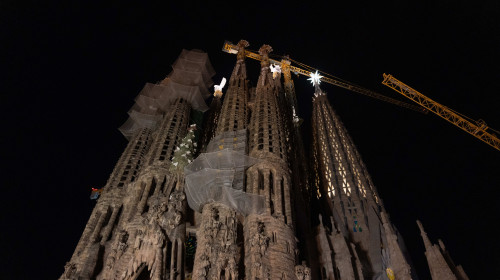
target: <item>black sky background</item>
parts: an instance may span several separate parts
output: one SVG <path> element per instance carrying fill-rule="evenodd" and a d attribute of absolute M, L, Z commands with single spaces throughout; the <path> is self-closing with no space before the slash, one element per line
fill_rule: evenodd
<path fill-rule="evenodd" d="M 1 1 L 0 6 L 0 173 L 2 192 L 0 204 L 0 262 L 4 279 L 57 279 L 62 273 L 65 262 L 69 260 L 95 203 L 89 200 L 90 188 L 103 186 L 127 143 L 117 129 L 126 119 L 134 98 L 146 82 L 155 82 L 164 78 L 182 49 L 201 49 L 207 52 L 216 71 L 215 82 L 230 75 L 236 58 L 221 51 L 224 41 L 248 40 L 255 51 L 264 43 L 271 45 L 275 54 L 287 54 L 296 60 L 385 95 L 403 100 L 397 93 L 382 85 L 382 73 L 389 73 L 433 99 L 474 119 L 483 118 L 490 126 L 500 130 L 500 66 L 500 1 L 404 1 L 370 2 L 348 1 L 324 3 L 259 2 L 226 2 L 222 5 L 200 4 L 193 1 L 158 2 L 129 4 L 118 1 L 98 2 Z M 499 152 L 436 116 L 421 114 L 325 84 L 332 105 L 344 122 L 364 160 L 392 221 L 402 233 L 420 278 L 430 279 L 422 243 L 415 220 L 420 219 L 433 243 L 441 238 L 457 264 L 462 264 L 471 279 L 498 279 L 500 261 L 498 240 Z M 313 87 L 302 77 L 295 80 L 300 106 L 299 115 L 305 119 L 304 130 L 309 130 Z M 256 83 L 259 66 L 258 62 L 247 60 L 252 84 Z"/>

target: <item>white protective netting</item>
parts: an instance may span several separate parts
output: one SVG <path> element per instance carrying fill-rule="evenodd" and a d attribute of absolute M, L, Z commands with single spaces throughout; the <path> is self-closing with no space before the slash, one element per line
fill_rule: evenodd
<path fill-rule="evenodd" d="M 208 57 L 207 53 L 201 53 L 203 56 L 199 56 L 200 53 L 192 51 L 183 50 L 183 51 L 179 57 L 171 67 L 175 70 L 181 70 L 195 72 L 199 72 L 201 73 L 206 84 L 209 87 L 213 85 L 211 78 L 216 74 L 210 63 Z"/>
<path fill-rule="evenodd" d="M 168 76 L 169 80 L 173 81 L 179 84 L 191 86 L 199 87 L 201 93 L 204 99 L 208 98 L 211 94 L 208 88 L 213 84 L 211 81 L 205 80 L 201 72 L 193 71 L 188 71 L 180 69 L 174 69 Z"/>
<path fill-rule="evenodd" d="M 129 140 L 130 140 L 135 133 L 141 129 L 142 129 L 142 126 L 135 122 L 133 119 L 129 118 L 127 120 L 119 129 L 125 137 Z"/>
<path fill-rule="evenodd" d="M 179 83 L 172 80 L 170 80 L 166 83 L 161 85 L 155 85 L 154 90 L 160 93 L 157 103 L 160 108 L 165 108 L 170 102 L 176 98 L 181 97 L 190 103 L 193 109 L 204 112 L 209 109 L 205 102 L 205 100 L 210 94 L 206 87 L 192 86 Z M 208 96 L 206 97 L 203 96 L 208 93 Z"/>
<path fill-rule="evenodd" d="M 264 196 L 246 193 L 242 189 L 243 182 L 239 182 L 234 180 L 236 170 L 243 169 L 256 163 L 258 160 L 230 149 L 225 149 L 220 151 L 209 153 L 203 153 L 184 169 L 186 181 L 186 186 L 185 190 L 189 206 L 194 210 L 200 212 L 206 203 L 216 202 L 224 204 L 244 215 L 255 214 L 262 214 L 265 208 L 265 200 Z"/>
<path fill-rule="evenodd" d="M 211 77 L 215 75 L 216 73 L 211 64 L 209 59 L 208 54 L 200 50 L 189 50 L 183 49 L 177 61 L 172 65 L 174 68 L 177 66 L 181 67 L 186 70 L 190 70 L 197 69 L 201 70 L 202 72 L 206 72 Z"/>
<path fill-rule="evenodd" d="M 128 113 L 130 117 L 119 129 L 128 140 L 139 130 L 143 128 L 147 128 L 154 129 L 161 119 L 163 112 L 167 111 L 170 104 L 178 98 L 182 98 L 191 104 L 192 109 L 204 112 L 209 109 L 204 100 L 210 96 L 208 88 L 213 85 L 211 78 L 216 73 L 213 69 L 206 53 L 198 50 L 183 50 L 173 66 L 173 70 L 161 84 L 157 84 L 147 83 L 136 98 L 135 103 Z"/>

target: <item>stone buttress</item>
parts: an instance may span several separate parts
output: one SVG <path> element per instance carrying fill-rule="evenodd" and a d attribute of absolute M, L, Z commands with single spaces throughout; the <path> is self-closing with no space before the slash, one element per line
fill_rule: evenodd
<path fill-rule="evenodd" d="M 270 71 L 268 55 L 272 50 L 270 46 L 265 45 L 260 48 L 259 52 L 263 58 L 261 64 L 261 71 L 258 81 L 249 127 L 249 156 L 259 158 L 259 162 L 247 170 L 246 187 L 246 192 L 265 196 L 265 213 L 261 215 L 249 215 L 245 221 L 244 229 L 245 239 L 245 273 L 246 279 L 296 279 L 294 272 L 296 262 L 295 258 L 297 246 L 294 232 L 292 203 L 291 196 L 291 176 L 287 160 L 286 139 L 284 117 L 279 105 L 279 94 L 283 94 L 279 80 L 274 80 Z"/>

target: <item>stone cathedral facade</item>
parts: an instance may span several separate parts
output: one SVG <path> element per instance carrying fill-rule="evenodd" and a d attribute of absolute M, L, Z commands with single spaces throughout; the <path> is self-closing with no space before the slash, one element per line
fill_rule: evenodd
<path fill-rule="evenodd" d="M 312 147 L 304 149 L 293 83 L 290 79 L 281 80 L 281 75 L 271 71 L 268 55 L 273 49 L 265 44 L 258 51 L 262 57 L 260 73 L 255 87 L 248 79 L 245 58 L 246 40 L 238 43 L 237 61 L 224 94 L 217 87 L 209 106 L 204 102 L 211 96 L 212 78 L 215 74 L 207 54 L 197 50 L 184 50 L 174 64 L 172 72 L 161 82 L 145 85 L 129 112 L 129 118 L 120 130 L 129 141 L 101 194 L 72 256 L 59 279 L 138 279 L 170 280 L 187 279 L 298 279 L 417 279 L 401 237 L 391 222 L 367 170 L 346 129 L 330 105 L 325 93 L 317 86 L 313 97 L 312 126 Z M 431 243 L 419 222 L 433 279 L 468 279 L 461 266 L 455 266 L 441 241 L 438 246 Z"/>

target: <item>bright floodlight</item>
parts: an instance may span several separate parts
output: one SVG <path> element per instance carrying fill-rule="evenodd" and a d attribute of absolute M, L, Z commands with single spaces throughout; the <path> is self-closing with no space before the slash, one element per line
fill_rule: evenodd
<path fill-rule="evenodd" d="M 324 76 L 320 76 L 317 70 L 315 73 L 312 73 L 310 74 L 310 78 L 307 80 L 310 80 L 313 85 L 314 86 L 319 85 L 321 81 L 320 79 Z"/>

